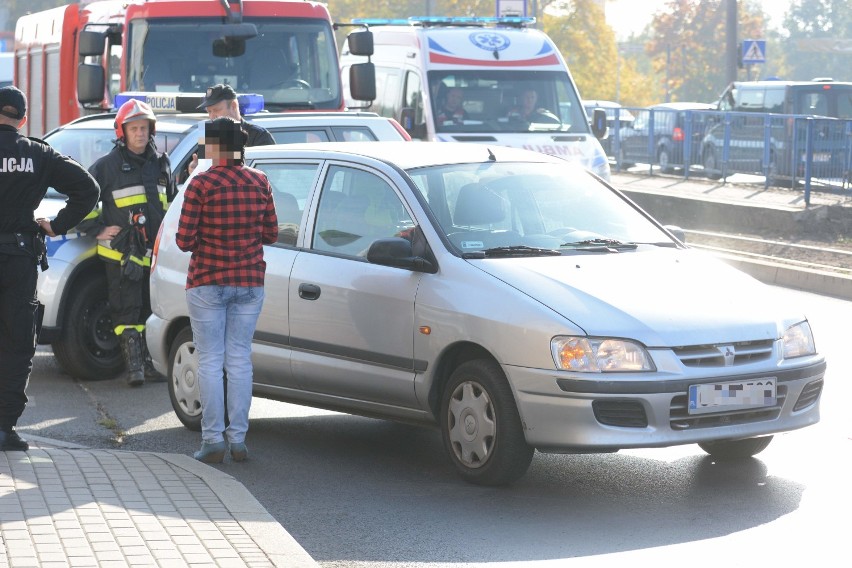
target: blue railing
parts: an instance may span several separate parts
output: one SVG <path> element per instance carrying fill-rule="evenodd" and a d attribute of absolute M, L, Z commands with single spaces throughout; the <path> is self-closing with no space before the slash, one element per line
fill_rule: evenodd
<path fill-rule="evenodd" d="M 618 170 L 645 171 L 651 175 L 662 172 L 724 180 L 735 174 L 762 175 L 764 186 L 803 187 L 807 201 L 812 186 L 849 192 L 852 181 L 852 121 L 808 116 L 698 110 L 647 109 L 626 107 L 634 119 L 625 121 L 619 116 L 612 117 L 608 139 L 603 141 L 605 149 Z"/>

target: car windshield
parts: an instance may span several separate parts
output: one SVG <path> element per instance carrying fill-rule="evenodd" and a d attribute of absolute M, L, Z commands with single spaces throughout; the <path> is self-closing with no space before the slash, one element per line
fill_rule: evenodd
<path fill-rule="evenodd" d="M 48 134 L 44 139 L 47 143 L 61 154 L 69 156 L 87 169 L 99 158 L 105 155 L 115 146 L 115 131 L 111 128 L 62 128 Z M 155 136 L 155 143 L 159 151 L 170 153 L 184 137 L 186 133 L 173 133 L 157 132 Z M 65 197 L 49 187 L 47 197 Z"/>
<path fill-rule="evenodd" d="M 511 162 L 490 162 L 482 164 L 456 164 L 414 169 L 408 172 L 437 220 L 441 230 L 459 254 L 474 256 L 509 256 L 562 254 L 580 251 L 618 252 L 635 249 L 637 244 L 653 244 L 663 246 L 675 246 L 674 241 L 621 196 L 587 172 L 571 164 Z"/>
<path fill-rule="evenodd" d="M 504 70 L 486 71 L 462 71 L 454 70 L 450 72 L 442 71 L 431 71 L 428 76 L 436 120 L 435 131 L 451 133 L 480 132 L 505 133 L 539 131 L 548 131 L 585 133 L 589 131 L 588 119 L 566 72 L 556 72 Z M 454 97 L 460 99 L 463 111 L 448 111 Z"/>

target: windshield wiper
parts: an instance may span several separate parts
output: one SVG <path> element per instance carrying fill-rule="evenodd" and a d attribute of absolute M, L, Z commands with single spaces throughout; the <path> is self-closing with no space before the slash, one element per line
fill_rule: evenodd
<path fill-rule="evenodd" d="M 511 257 L 538 256 L 560 256 L 562 253 L 558 250 L 517 245 L 519 246 L 513 246 L 495 247 L 479 251 L 462 253 L 462 258 Z"/>
<path fill-rule="evenodd" d="M 608 251 L 617 252 L 621 250 L 633 250 L 638 247 L 638 243 L 626 243 L 616 239 L 604 238 L 596 238 L 579 241 L 564 243 L 559 247 L 573 247 L 577 250 L 584 251 Z"/>

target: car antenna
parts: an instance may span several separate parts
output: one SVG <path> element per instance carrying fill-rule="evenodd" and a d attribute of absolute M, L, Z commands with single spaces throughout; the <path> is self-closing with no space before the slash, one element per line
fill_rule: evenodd
<path fill-rule="evenodd" d="M 489 158 L 488 159 L 493 162 L 496 161 L 496 157 L 490 149 L 491 148 L 487 148 L 488 154 L 489 154 Z"/>

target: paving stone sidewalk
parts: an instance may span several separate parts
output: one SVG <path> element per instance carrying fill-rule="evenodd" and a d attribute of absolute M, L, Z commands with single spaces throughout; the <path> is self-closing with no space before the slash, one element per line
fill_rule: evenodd
<path fill-rule="evenodd" d="M 57 447 L 51 440 L 28 438 L 32 446 L 29 452 L 0 452 L 0 568 L 81 566 L 116 567 L 134 566 L 261 567 L 281 566 L 318 568 L 317 564 L 243 486 L 232 477 L 184 455 L 90 449 L 79 447 Z"/>

